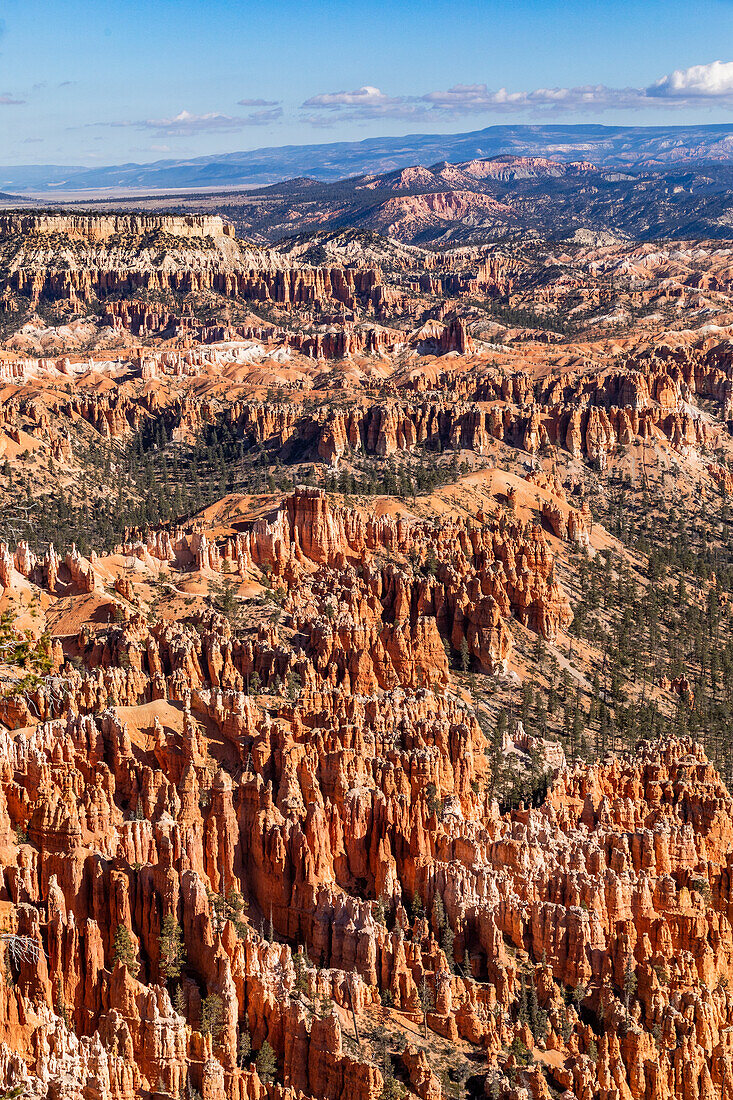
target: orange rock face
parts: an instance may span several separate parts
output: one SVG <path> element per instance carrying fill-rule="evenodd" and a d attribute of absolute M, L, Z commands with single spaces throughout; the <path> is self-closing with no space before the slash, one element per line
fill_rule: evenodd
<path fill-rule="evenodd" d="M 249 1095 L 260 1079 L 237 1059 L 237 1036 L 247 1030 L 255 1049 L 271 1044 L 283 1084 L 311 1096 L 377 1096 L 383 1071 L 343 1051 L 352 1008 L 362 1022 L 388 999 L 395 1012 L 422 1018 L 421 999 L 429 989 L 428 1028 L 442 1037 L 483 1046 L 495 1071 L 512 1069 L 503 1052 L 516 1040 L 531 1048 L 536 1040 L 522 1013 L 530 981 L 556 1087 L 596 1091 L 608 1076 L 633 1093 L 641 1079 L 679 1096 L 677 1050 L 714 1091 L 731 1086 L 722 1052 L 730 1022 L 727 989 L 733 955 L 726 898 L 733 841 L 731 798 L 698 747 L 686 741 L 645 749 L 633 759 L 561 770 L 542 806 L 502 817 L 481 793 L 483 735 L 464 709 L 432 690 L 352 689 L 351 695 L 328 687 L 314 662 L 298 697 L 275 721 L 241 692 L 201 687 L 195 694 L 197 719 L 186 709 L 180 735 L 158 724 L 143 749 L 114 711 L 69 715 L 5 737 L 2 789 L 3 873 L 8 893 L 6 963 L 14 978 L 1 1001 L 6 1080 L 32 1090 L 61 1067 L 99 1077 L 101 1096 L 125 1096 L 153 1089 L 175 1095 L 189 1085 L 213 1097 Z M 179 924 L 188 955 L 172 1000 L 163 971 L 163 923 L 172 916 Z M 437 1099 L 442 1085 L 422 1052 L 408 1046 L 402 1058 L 415 1093 Z M 440 930 L 420 917 L 410 926 L 404 906 L 418 894 L 452 929 L 460 972 L 435 937 Z M 214 730 L 244 767 L 223 763 L 211 772 L 207 746 Z M 112 930 L 128 928 L 133 963 L 120 961 Z M 207 1031 L 204 997 L 217 999 L 216 1035 Z M 560 994 L 577 989 L 591 1027 Z M 534 961 L 529 978 L 516 967 L 519 949 Z M 312 1016 L 308 1005 L 327 998 L 328 1016 Z M 431 789 L 444 801 L 440 812 L 429 801 Z M 688 1026 L 699 1012 L 705 1027 Z M 257 928 L 269 924 L 274 943 Z"/>
<path fill-rule="evenodd" d="M 213 610 L 198 626 L 153 624 L 133 612 L 84 645 L 82 670 L 61 662 L 66 691 L 56 697 L 37 689 L 4 701 L 2 755 L 0 822 L 8 983 L 0 1001 L 4 1080 L 35 1095 L 64 1073 L 87 1075 L 103 1099 L 195 1090 L 216 1100 L 294 1091 L 307 1096 L 377 1100 L 386 1070 L 376 1046 L 349 1037 L 386 1011 L 398 1029 L 414 1021 L 442 1041 L 484 1050 L 486 1082 L 522 1079 L 535 1095 L 550 1087 L 596 1096 L 613 1080 L 619 1095 L 689 1096 L 679 1074 L 690 1064 L 712 1094 L 733 1087 L 725 1052 L 733 955 L 728 902 L 733 802 L 698 745 L 680 740 L 643 748 L 631 758 L 568 768 L 561 753 L 548 756 L 557 774 L 543 803 L 502 814 L 492 800 L 486 738 L 469 706 L 450 692 L 448 654 L 466 648 L 477 665 L 496 669 L 507 656 L 513 619 L 550 640 L 566 627 L 570 616 L 543 532 L 505 514 L 431 524 L 335 506 L 320 489 L 298 489 L 279 508 L 230 535 L 171 527 L 123 548 L 122 557 L 213 575 L 235 561 L 241 578 L 269 575 L 284 613 L 248 640 Z M 40 562 L 23 546 L 3 553 L 5 588 L 31 578 L 52 598 L 60 586 L 88 599 L 107 559 Z M 439 1100 L 445 1086 L 424 1050 L 406 1043 L 400 1061 L 416 1096 Z M 240 1040 L 245 1033 L 253 1053 L 268 1043 L 275 1063 L 252 1068 Z M 171 921 L 186 951 L 170 977 Z M 523 1066 L 516 1051 L 547 1050 L 549 1062 Z M 549 511 L 546 518 L 559 537 L 571 537 L 565 515 Z M 503 751 L 538 752 L 535 741 L 519 734 Z M 129 573 L 115 587 L 128 603 L 136 596 Z M 573 511 L 575 531 L 588 533 L 587 519 Z M 260 686 L 256 695 L 244 693 L 256 672 Z"/>
<path fill-rule="evenodd" d="M 0 1089 L 39 1100 L 395 1100 L 404 1091 L 422 1099 L 709 1100 L 733 1096 L 733 802 L 722 776 L 730 777 L 731 565 L 727 495 L 733 488 L 733 355 L 717 296 L 715 331 L 661 326 L 675 305 L 709 319 L 701 294 L 725 294 L 727 249 L 625 246 L 473 246 L 441 252 L 327 234 L 266 249 L 247 245 L 220 219 L 11 215 L 0 218 L 9 258 L 0 289 L 5 319 L 56 306 L 75 349 L 27 355 L 41 325 L 19 324 L 0 363 Z M 438 219 L 456 224 L 479 210 L 459 179 L 553 176 L 552 162 L 526 157 L 395 173 L 393 191 L 439 176 L 440 191 L 380 199 L 376 215 L 405 236 Z M 568 327 L 605 308 L 611 284 L 646 334 L 633 339 L 619 321 L 575 340 L 542 322 L 567 309 Z M 514 217 L 484 195 L 483 216 Z"/>

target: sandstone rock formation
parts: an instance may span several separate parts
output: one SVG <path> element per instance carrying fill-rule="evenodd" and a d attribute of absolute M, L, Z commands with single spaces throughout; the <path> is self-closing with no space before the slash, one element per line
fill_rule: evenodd
<path fill-rule="evenodd" d="M 22 215 L 0 217 L 2 301 L 10 342 L 0 361 L 0 1085 L 36 1099 L 392 1100 L 403 1090 L 422 1098 L 697 1100 L 733 1096 L 733 955 L 730 694 L 733 571 L 728 495 L 733 487 L 733 346 L 723 323 L 708 331 L 700 295 L 726 295 L 729 259 L 708 248 L 481 246 L 432 251 L 345 234 L 291 239 L 269 249 L 245 243 L 217 217 Z M 403 192 L 426 176 L 399 172 L 382 213 L 396 221 L 466 218 L 466 180 L 554 174 L 550 162 L 436 165 L 440 188 L 417 203 Z M 609 309 L 610 285 L 639 317 L 637 331 L 590 326 L 589 312 Z M 699 327 L 667 329 L 641 315 L 662 298 Z M 558 311 L 580 310 L 588 325 L 584 339 L 540 324 Z M 69 324 L 42 326 L 35 307 Z"/>

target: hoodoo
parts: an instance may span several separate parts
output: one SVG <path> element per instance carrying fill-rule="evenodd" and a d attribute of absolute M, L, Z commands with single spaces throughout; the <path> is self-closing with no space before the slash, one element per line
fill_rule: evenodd
<path fill-rule="evenodd" d="M 345 4 L 335 37 L 341 62 L 363 73 L 389 42 L 400 42 L 400 88 L 309 89 L 296 122 L 278 70 L 257 89 L 258 57 L 273 55 L 254 5 L 218 4 L 196 22 L 189 5 L 148 2 L 142 27 L 131 4 L 105 36 L 79 26 L 80 5 L 53 5 L 18 37 L 29 4 L 8 6 L 0 106 L 14 163 L 33 136 L 10 137 L 19 119 L 79 147 L 71 166 L 114 138 L 129 158 L 167 157 L 112 169 L 5 165 L 2 177 L 44 197 L 0 196 L 0 1100 L 733 1100 L 733 285 L 731 139 L 725 127 L 514 126 L 449 136 L 446 118 L 492 111 L 708 109 L 733 89 L 727 61 L 638 78 L 638 88 L 562 82 L 528 92 L 457 81 L 412 91 L 408 64 L 413 38 L 383 4 L 379 38 L 348 39 L 354 16 Z M 226 135 L 332 122 L 334 130 L 390 117 L 433 120 L 431 136 L 224 154 Z M 449 48 L 457 29 L 488 56 L 504 21 L 435 2 L 423 29 Z M 322 0 L 311 0 L 297 16 L 280 4 L 276 33 L 281 57 L 309 56 L 311 75 L 332 65 L 308 30 Z M 666 49 L 686 27 L 683 54 L 710 29 L 668 0 Z M 633 72 L 628 16 L 621 11 L 603 34 Z M 238 105 L 226 104 L 212 71 L 236 55 Z M 66 91 L 68 56 L 91 41 L 95 55 Z M 523 64 L 543 16 L 522 21 Z M 92 117 L 73 120 L 91 86 L 100 99 Z M 12 49 L 27 39 L 39 47 L 31 53 L 14 69 Z M 191 102 L 171 118 L 183 71 Z M 557 23 L 572 47 L 572 4 Z M 123 71 L 133 99 L 113 105 Z M 435 70 L 462 50 L 432 50 Z M 721 6 L 714 41 L 725 41 Z"/>

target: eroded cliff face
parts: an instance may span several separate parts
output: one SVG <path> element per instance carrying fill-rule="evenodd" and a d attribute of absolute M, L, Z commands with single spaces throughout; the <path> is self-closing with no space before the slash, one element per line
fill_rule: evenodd
<path fill-rule="evenodd" d="M 434 250 L 401 245 L 397 240 L 349 230 L 291 237 L 293 226 L 282 226 L 286 239 L 274 246 L 238 238 L 231 225 L 215 215 L 100 214 L 96 215 L 11 213 L 0 216 L 0 313 L 4 318 L 4 346 L 45 354 L 52 339 L 62 351 L 69 346 L 68 320 L 80 321 L 72 338 L 84 351 L 135 337 L 177 341 L 178 345 L 256 337 L 311 356 L 333 359 L 415 350 L 418 354 L 482 353 L 488 358 L 508 345 L 562 346 L 568 326 L 587 342 L 622 340 L 638 326 L 651 338 L 659 329 L 657 309 L 673 311 L 697 330 L 707 309 L 724 323 L 733 281 L 727 252 L 708 242 L 681 243 L 678 247 L 627 246 L 596 249 L 569 244 L 560 252 L 538 242 L 518 246 L 482 245 Z M 465 194 L 461 190 L 389 199 L 379 207 L 381 228 L 398 232 L 444 215 L 444 225 L 466 220 Z M 483 196 L 486 217 L 508 215 L 505 206 Z"/>
<path fill-rule="evenodd" d="M 549 1095 L 552 1088 L 579 1096 L 693 1098 L 725 1094 L 733 1085 L 726 1040 L 733 1021 L 730 892 L 733 801 L 699 746 L 685 739 L 642 745 L 633 755 L 568 768 L 560 748 L 517 733 L 499 752 L 541 755 L 551 781 L 544 801 L 502 813 L 492 794 L 497 757 L 468 699 L 452 687 L 448 655 L 467 652 L 477 667 L 499 669 L 511 645 L 512 621 L 550 639 L 566 628 L 571 616 L 544 533 L 507 513 L 429 523 L 337 506 L 320 490 L 303 488 L 233 531 L 199 524 L 132 533 L 118 555 L 35 555 L 25 543 L 0 555 L 3 595 L 36 590 L 49 618 L 82 599 L 104 608 L 111 577 L 116 611 L 101 628 L 83 621 L 75 638 L 51 624 L 50 676 L 5 690 L 0 719 L 0 893 L 6 978 L 0 987 L 0 1082 L 33 1097 L 121 1098 L 186 1095 L 192 1088 L 211 1100 L 302 1096 L 378 1100 L 396 1067 L 417 1096 L 439 1100 L 446 1088 L 429 1053 L 413 1042 L 424 1030 L 446 1049 L 478 1052 L 479 1081 L 489 1095 Z M 249 626 L 215 610 L 151 623 L 140 602 L 152 577 L 177 585 L 201 579 L 214 591 L 255 585 L 272 611 Z M 556 536 L 570 541 L 587 521 L 549 511 Z M 170 924 L 179 929 L 186 956 L 170 976 Z M 274 1051 L 274 1067 L 259 1057 L 265 1041 Z M 538 475 L 537 488 L 563 490 Z"/>
<path fill-rule="evenodd" d="M 305 307 L 319 311 L 336 305 L 351 311 L 358 307 L 379 308 L 383 292 L 381 275 L 378 267 L 290 266 L 276 253 L 236 239 L 233 228 L 217 216 L 164 217 L 125 215 L 102 217 L 12 214 L 0 216 L 0 307 L 11 314 L 25 305 L 33 311 L 41 301 L 65 303 L 75 310 L 110 298 L 109 312 L 118 324 L 133 327 L 134 311 L 149 308 L 148 330 L 162 330 L 169 325 L 158 305 L 158 324 L 150 323 L 156 312 L 155 296 L 169 297 L 169 310 L 174 299 L 191 294 L 270 304 L 284 308 Z M 124 306 L 125 300 L 138 297 L 131 318 Z M 181 303 L 175 309 L 177 321 L 180 325 Z"/>
<path fill-rule="evenodd" d="M 174 528 L 148 534 L 146 542 L 131 540 L 120 549 L 123 557 L 162 566 L 248 578 L 266 571 L 289 622 L 288 634 L 282 639 L 274 623 L 255 638 L 231 637 L 231 627 L 215 617 L 204 634 L 173 622 L 151 627 L 141 615 L 134 616 L 128 629 L 112 631 L 104 644 L 84 645 L 83 665 L 97 678 L 84 684 L 85 704 L 75 691 L 63 699 L 61 711 L 96 708 L 112 701 L 134 704 L 168 696 L 180 698 L 205 684 L 240 691 L 253 672 L 263 684 L 297 673 L 305 689 L 335 689 L 358 694 L 403 688 L 445 687 L 448 679 L 447 653 L 467 652 L 479 668 L 491 671 L 502 667 L 512 644 L 510 617 L 547 639 L 555 639 L 572 621 L 569 602 L 555 576 L 553 554 L 542 529 L 502 513 L 495 517 L 479 515 L 474 522 L 457 519 L 441 525 L 374 516 L 330 504 L 324 490 L 300 488 L 273 513 L 252 523 L 248 530 L 218 541 L 201 529 Z M 95 563 L 72 553 L 61 563 L 52 547 L 41 561 L 23 542 L 12 554 L 5 546 L 0 551 L 0 581 L 10 589 L 22 576 L 53 594 L 102 591 L 104 583 Z M 59 700 L 40 689 L 26 704 L 12 697 L 0 703 L 0 714 L 11 724 L 24 725 L 34 711 L 52 718 Z M 571 529 L 565 526 L 564 537 L 575 539 L 585 528 L 582 512 L 572 512 Z M 115 584 L 118 592 L 132 601 L 135 593 L 124 573 Z M 124 694 L 107 696 L 116 681 Z M 109 688 L 102 684 L 108 671 L 111 677 Z"/>
<path fill-rule="evenodd" d="M 663 298 L 706 319 L 700 295 L 725 295 L 727 259 L 698 250 L 574 248 L 556 258 L 517 247 L 426 252 L 391 242 L 301 238 L 267 250 L 245 244 L 214 219 L 13 217 L 0 222 L 4 301 L 14 350 L 0 358 L 0 1086 L 39 1100 L 197 1100 L 398 1100 L 403 1088 L 422 1099 L 708 1100 L 732 1094 L 731 795 L 690 729 L 728 777 L 733 566 L 726 495 L 733 489 L 733 348 L 726 327 L 636 333 L 574 342 L 523 323 L 558 308 L 605 308 L 610 274 L 635 310 Z M 48 330 L 22 313 L 33 302 L 70 323 Z M 487 320 L 481 309 L 498 299 L 506 325 Z M 415 215 L 396 199 L 390 214 Z"/>
<path fill-rule="evenodd" d="M 217 215 L 185 215 L 181 216 L 142 214 L 104 215 L 45 214 L 41 213 L 8 213 L 0 215 L 0 235 L 6 239 L 16 237 L 46 239 L 49 250 L 54 246 L 53 236 L 91 243 L 98 243 L 128 236 L 132 238 L 163 233 L 169 236 L 186 238 L 234 236 L 233 227 Z"/>
<path fill-rule="evenodd" d="M 485 1050 L 488 1083 L 519 1075 L 540 1088 L 544 1065 L 551 1083 L 578 1094 L 643 1097 L 652 1086 L 663 1096 L 725 1095 L 733 1071 L 725 1053 L 732 1008 L 728 992 L 732 952 L 728 905 L 731 852 L 731 799 L 697 746 L 682 741 L 646 749 L 634 759 L 561 772 L 542 807 L 505 815 L 475 790 L 484 768 L 480 733 L 466 713 L 430 691 L 362 696 L 308 689 L 274 721 L 242 693 L 202 689 L 183 712 L 180 734 L 157 720 L 141 743 L 114 709 L 47 722 L 5 737 L 2 826 L 7 978 L 1 999 L 4 1083 L 21 1083 L 27 1095 L 55 1095 L 63 1074 L 80 1082 L 63 1095 L 126 1097 L 148 1092 L 176 1095 L 190 1085 L 213 1099 L 264 1094 L 256 1071 L 237 1065 L 237 1036 L 247 1029 L 256 1050 L 267 1040 L 277 1054 L 279 1086 L 311 1095 L 377 1097 L 383 1072 L 359 1051 L 343 1050 L 352 1007 L 363 1027 L 388 1004 L 388 1017 L 422 1020 L 421 996 L 432 991 L 426 1022 L 432 1033 Z M 171 915 L 180 924 L 189 957 L 172 1005 L 161 969 L 160 928 Z M 114 961 L 113 928 L 128 927 L 140 971 Z M 408 1047 L 404 1061 L 416 1092 L 437 1094 L 425 1067 Z M 222 1014 L 214 1037 L 200 1034 L 203 997 L 216 996 Z M 538 1049 L 532 1072 L 513 1069 L 518 1049 Z M 406 914 L 418 893 L 431 919 Z M 229 763 L 210 756 L 215 743 L 228 747 Z M 446 925 L 456 946 L 446 954 Z M 273 942 L 257 928 L 271 926 Z"/>
<path fill-rule="evenodd" d="M 733 353 L 727 345 L 648 350 L 628 357 L 621 368 L 595 365 L 580 380 L 567 377 L 533 379 L 527 370 L 506 371 L 480 364 L 470 371 L 443 369 L 431 393 L 425 373 L 404 375 L 377 398 L 360 394 L 319 401 L 301 399 L 314 388 L 304 368 L 300 400 L 285 403 L 243 395 L 234 399 L 223 385 L 208 385 L 206 396 L 199 396 L 196 380 L 263 361 L 288 362 L 293 354 L 317 360 L 343 356 L 364 338 L 370 351 L 388 354 L 432 340 L 434 350 L 466 350 L 467 333 L 458 322 L 414 333 L 406 343 L 397 331 L 342 328 L 327 335 L 284 335 L 276 352 L 256 345 L 180 351 L 139 349 L 125 357 L 143 386 L 116 385 L 43 394 L 44 377 L 73 379 L 81 367 L 67 359 L 10 359 L 0 362 L 0 377 L 18 387 L 8 392 L 0 407 L 0 423 L 48 439 L 81 419 L 112 440 L 152 428 L 161 419 L 168 433 L 201 431 L 206 424 L 217 423 L 249 449 L 264 447 L 286 461 L 301 453 L 333 465 L 362 453 L 380 458 L 452 450 L 488 456 L 497 442 L 538 456 L 556 449 L 604 468 L 615 451 L 629 446 L 667 444 L 680 454 L 714 448 L 733 411 Z M 703 403 L 712 402 L 717 419 L 704 415 Z M 158 378 L 159 386 L 143 385 Z"/>

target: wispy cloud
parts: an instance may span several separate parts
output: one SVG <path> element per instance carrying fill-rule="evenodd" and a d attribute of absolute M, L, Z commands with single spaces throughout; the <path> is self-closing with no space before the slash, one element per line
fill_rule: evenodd
<path fill-rule="evenodd" d="M 733 62 L 718 61 L 669 72 L 646 87 L 614 87 L 602 84 L 544 87 L 516 91 L 503 87 L 491 89 L 487 83 L 458 83 L 446 89 L 406 95 L 393 95 L 374 85 L 365 84 L 357 89 L 321 92 L 304 99 L 297 114 L 289 111 L 290 119 L 315 128 L 326 128 L 347 123 L 361 124 L 374 120 L 401 120 L 417 123 L 443 122 L 468 116 L 533 116 L 537 118 L 565 115 L 596 116 L 609 111 L 628 111 L 696 107 L 733 106 Z M 233 134 L 250 128 L 271 126 L 286 117 L 281 101 L 256 97 L 239 99 L 237 106 L 246 110 L 237 115 L 213 111 L 199 113 L 183 109 L 172 116 L 94 124 L 131 128 L 161 139 L 209 134 Z M 0 106 L 22 103 L 7 93 L 0 96 Z"/>
<path fill-rule="evenodd" d="M 152 132 L 158 136 L 182 136 L 209 132 L 232 133 L 253 126 L 264 126 L 279 120 L 283 113 L 281 107 L 273 107 L 250 112 L 244 116 L 232 116 L 213 112 L 198 114 L 183 109 L 174 117 L 112 123 L 112 126 L 132 128 Z"/>
<path fill-rule="evenodd" d="M 424 116 L 427 112 L 425 105 L 421 105 L 419 97 L 396 97 L 387 95 L 376 87 L 367 85 L 352 91 L 344 91 L 318 94 L 304 101 L 301 108 L 315 110 L 318 114 L 311 116 L 306 116 L 304 120 L 316 125 L 329 125 L 336 120 L 352 120 L 382 118 L 412 118 Z"/>
<path fill-rule="evenodd" d="M 512 92 L 504 88 L 492 92 L 486 84 L 457 84 L 445 90 L 429 92 L 419 96 L 393 97 L 374 87 L 368 86 L 353 92 L 325 93 L 311 97 L 301 107 L 317 113 L 303 116 L 303 120 L 313 124 L 330 125 L 338 121 L 353 121 L 383 118 L 410 119 L 423 119 L 491 113 L 508 114 L 540 110 L 544 113 L 638 108 L 645 93 L 635 88 L 615 89 L 600 85 L 590 85 L 567 88 L 558 87 Z"/>
<path fill-rule="evenodd" d="M 386 96 L 379 88 L 367 85 L 350 92 L 345 91 L 319 94 L 308 99 L 302 104 L 304 108 L 315 108 L 338 109 L 342 107 L 353 107 L 368 108 L 399 105 L 407 101 L 403 98 Z"/>
<path fill-rule="evenodd" d="M 24 104 L 25 100 L 14 97 L 11 93 L 5 92 L 7 93 L 0 93 L 0 106 L 16 106 Z"/>
<path fill-rule="evenodd" d="M 538 108 L 544 111 L 580 111 L 591 108 L 595 110 L 634 108 L 639 106 L 640 94 L 638 89 L 630 88 L 616 89 L 600 84 L 569 87 L 540 88 L 529 91 L 512 92 L 505 88 L 492 92 L 484 85 L 457 85 L 443 92 L 431 92 L 421 97 L 421 101 L 430 105 L 433 109 L 449 113 L 462 114 L 490 111 L 506 113 L 519 112 Z"/>
<path fill-rule="evenodd" d="M 733 103 L 733 62 L 716 61 L 667 74 L 646 88 L 627 87 L 617 88 L 601 84 L 590 84 L 567 87 L 561 86 L 512 91 L 504 87 L 492 90 L 485 84 L 457 84 L 445 90 L 430 91 L 421 95 L 393 96 L 374 86 L 366 85 L 356 90 L 320 93 L 304 101 L 302 121 L 315 125 L 331 125 L 338 121 L 354 121 L 387 118 L 425 119 L 483 114 L 539 113 L 544 114 L 575 113 L 600 113 L 611 110 L 637 110 L 642 108 L 687 106 L 693 103 L 713 105 Z"/>

